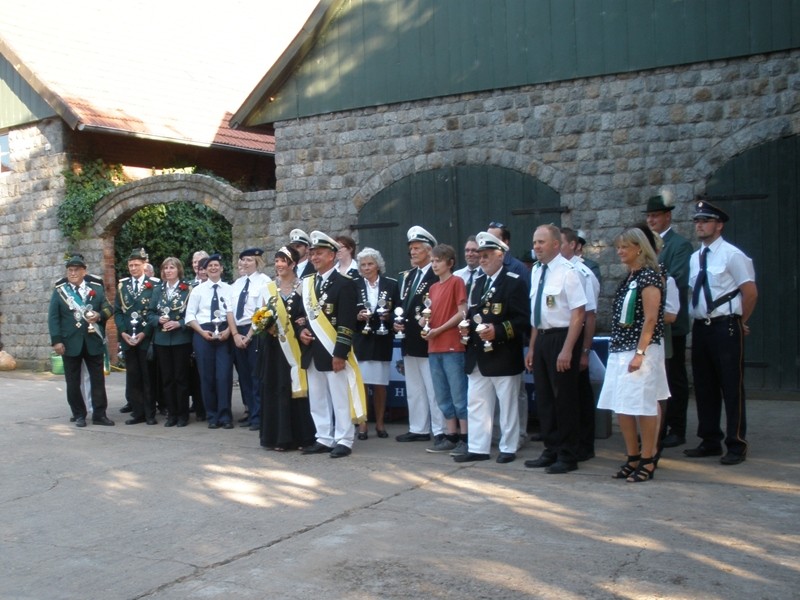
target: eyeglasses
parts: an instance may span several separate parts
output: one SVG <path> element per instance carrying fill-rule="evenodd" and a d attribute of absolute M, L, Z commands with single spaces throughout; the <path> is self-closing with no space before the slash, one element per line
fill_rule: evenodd
<path fill-rule="evenodd" d="M 488 228 L 492 228 L 505 229 L 505 225 L 503 223 L 496 221 L 491 221 L 488 226 Z"/>

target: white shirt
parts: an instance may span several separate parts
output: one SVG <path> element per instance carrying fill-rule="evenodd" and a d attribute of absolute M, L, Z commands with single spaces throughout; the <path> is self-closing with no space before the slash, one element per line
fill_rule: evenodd
<path fill-rule="evenodd" d="M 541 321 L 538 325 L 538 329 L 562 328 L 570 326 L 571 311 L 586 305 L 587 301 L 586 295 L 578 273 L 572 263 L 559 254 L 547 264 L 547 269 L 543 289 L 544 297 L 541 304 Z M 533 269 L 531 288 L 531 323 L 533 324 L 539 282 L 543 269 L 540 262 Z"/>
<path fill-rule="evenodd" d="M 708 247 L 709 251 L 707 255 L 707 275 L 712 299 L 715 300 L 737 289 L 745 283 L 755 281 L 755 274 L 752 260 L 740 250 L 719 237 Z M 689 300 L 689 310 L 692 318 L 697 319 L 711 318 L 733 314 L 742 315 L 742 302 L 741 293 L 730 301 L 723 304 L 708 314 L 704 294 L 701 289 L 699 296 L 699 301 L 696 307 L 692 307 L 691 290 Z M 700 253 L 707 246 L 703 245 L 699 250 L 692 254 L 690 261 L 689 285 L 693 291 L 700 268 L 699 261 Z"/>
<path fill-rule="evenodd" d="M 191 293 L 187 305 L 185 320 L 187 324 L 193 321 L 197 321 L 200 326 L 211 322 L 213 318 L 211 311 L 211 303 L 214 293 L 213 287 L 214 283 L 209 279 L 194 288 Z M 231 295 L 231 286 L 225 282 L 219 281 L 218 284 L 217 294 L 220 308 L 224 313 L 229 310 L 231 306 L 235 307 Z"/>
<path fill-rule="evenodd" d="M 248 276 L 243 276 L 236 280 L 231 286 L 231 296 L 232 302 L 227 305 L 227 312 L 235 314 L 241 293 L 244 288 L 247 281 L 249 280 L 249 285 L 242 318 L 235 321 L 237 325 L 247 325 L 251 323 L 251 319 L 255 311 L 263 304 L 262 300 L 266 292 L 267 285 L 272 279 L 264 273 L 256 272 Z"/>
<path fill-rule="evenodd" d="M 680 296 L 678 288 L 674 278 L 668 275 L 666 283 L 666 291 L 664 313 L 666 313 L 678 315 L 680 308 Z"/>
<path fill-rule="evenodd" d="M 587 301 L 585 308 L 586 312 L 596 311 L 600 292 L 600 284 L 593 272 L 585 264 L 579 256 L 575 255 L 569 260 L 575 267 L 581 277 L 580 278 Z"/>

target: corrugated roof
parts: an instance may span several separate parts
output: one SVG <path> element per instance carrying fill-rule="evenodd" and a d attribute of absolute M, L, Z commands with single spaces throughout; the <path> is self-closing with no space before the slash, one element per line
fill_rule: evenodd
<path fill-rule="evenodd" d="M 0 49 L 31 85 L 49 102 L 71 127 L 96 129 L 188 144 L 229 146 L 263 152 L 274 152 L 274 137 L 264 134 L 230 129 L 228 120 L 298 32 L 316 5 L 318 0 L 228 0 L 222 3 L 202 3 L 186 0 L 129 0 L 118 2 L 48 0 L 15 4 L 14 9 L 0 12 Z"/>

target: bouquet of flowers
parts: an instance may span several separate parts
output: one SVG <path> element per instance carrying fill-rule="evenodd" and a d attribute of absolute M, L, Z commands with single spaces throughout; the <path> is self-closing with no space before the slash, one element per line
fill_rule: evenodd
<path fill-rule="evenodd" d="M 275 334 L 276 312 L 274 302 L 272 298 L 267 304 L 256 310 L 252 317 L 253 329 L 257 335 L 261 335 L 266 332 Z"/>

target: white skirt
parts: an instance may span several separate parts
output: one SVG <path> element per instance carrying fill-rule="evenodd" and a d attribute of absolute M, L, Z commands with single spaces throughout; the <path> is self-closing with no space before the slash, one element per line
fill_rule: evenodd
<path fill-rule="evenodd" d="M 390 361 L 370 361 L 358 361 L 362 377 L 365 384 L 388 386 L 390 374 Z"/>
<path fill-rule="evenodd" d="M 597 407 L 603 409 L 609 409 L 619 414 L 639 416 L 657 416 L 657 401 L 667 399 L 670 395 L 666 375 L 663 345 L 652 344 L 648 347 L 640 369 L 634 372 L 628 372 L 628 365 L 635 355 L 635 350 L 609 353 L 605 376 Z"/>

